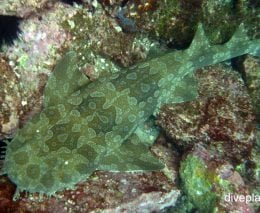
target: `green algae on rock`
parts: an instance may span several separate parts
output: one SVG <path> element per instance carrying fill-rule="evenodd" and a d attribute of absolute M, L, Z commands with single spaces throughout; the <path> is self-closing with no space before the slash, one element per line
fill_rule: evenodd
<path fill-rule="evenodd" d="M 200 25 L 191 46 L 187 50 L 167 53 L 141 63 L 116 73 L 100 76 L 98 80 L 91 82 L 78 70 L 76 53 L 72 51 L 67 53 L 56 66 L 54 72 L 49 78 L 44 93 L 44 103 L 43 110 L 32 118 L 22 129 L 18 131 L 15 137 L 7 147 L 3 170 L 17 186 L 17 192 L 24 190 L 35 193 L 51 195 L 66 188 L 72 188 L 77 183 L 86 179 L 96 170 L 121 171 L 146 171 L 159 170 L 163 168 L 163 164 L 150 153 L 146 144 L 135 132 L 138 126 L 142 126 L 149 116 L 158 111 L 161 105 L 165 103 L 176 103 L 190 100 L 196 98 L 196 82 L 193 78 L 193 71 L 201 67 L 220 62 L 239 55 L 249 53 L 259 56 L 259 40 L 249 40 L 242 25 L 228 42 L 223 45 L 210 46 Z"/>
<path fill-rule="evenodd" d="M 229 202 L 225 197 L 230 194 L 237 195 L 239 194 L 245 196 L 249 195 L 250 193 L 242 178 L 239 174 L 229 162 L 224 160 L 215 150 L 200 143 L 194 146 L 193 148 L 183 160 L 180 167 L 180 172 L 181 184 L 187 197 L 188 201 L 192 202 L 199 212 L 251 212 L 252 207 L 249 202 L 242 202 L 238 200 L 237 201 Z"/>
<path fill-rule="evenodd" d="M 201 159 L 196 156 L 188 155 L 186 159 L 181 164 L 180 175 L 183 182 L 183 187 L 186 192 L 189 196 L 193 203 L 197 204 L 199 209 L 204 212 L 208 212 L 209 210 L 213 209 L 217 200 L 217 196 L 215 194 L 212 189 L 213 187 L 212 181 L 210 178 L 210 174 L 207 170 L 205 164 Z"/>

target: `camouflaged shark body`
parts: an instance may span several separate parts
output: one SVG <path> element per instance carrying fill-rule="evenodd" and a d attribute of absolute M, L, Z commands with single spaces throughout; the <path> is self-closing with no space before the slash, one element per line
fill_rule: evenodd
<path fill-rule="evenodd" d="M 236 32 L 230 41 L 223 45 L 213 46 L 209 45 L 200 26 L 191 45 L 187 50 L 168 53 L 116 73 L 102 76 L 96 82 L 91 82 L 78 70 L 76 53 L 72 52 L 67 53 L 57 65 L 53 73 L 49 78 L 44 93 L 44 106 L 42 111 L 17 132 L 16 136 L 7 148 L 3 170 L 18 187 L 18 191 L 25 190 L 50 195 L 66 188 L 71 188 L 77 183 L 84 180 L 96 170 L 121 171 L 137 171 L 158 170 L 163 168 L 163 164 L 149 152 L 147 145 L 138 136 L 136 129 L 142 125 L 149 116 L 156 112 L 163 103 L 182 102 L 196 98 L 196 82 L 193 78 L 193 71 L 201 67 L 217 63 L 242 54 L 251 53 L 259 55 L 259 40 L 250 41 L 245 36 L 242 27 Z"/>

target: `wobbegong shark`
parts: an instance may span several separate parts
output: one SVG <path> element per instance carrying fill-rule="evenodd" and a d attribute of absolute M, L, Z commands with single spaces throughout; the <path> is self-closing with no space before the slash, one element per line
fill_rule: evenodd
<path fill-rule="evenodd" d="M 128 68 L 122 68 L 118 73 L 106 74 L 91 82 L 79 69 L 77 65 L 77 54 L 72 51 L 65 54 L 55 67 L 47 82 L 44 92 L 44 101 L 42 111 L 35 115 L 23 128 L 18 130 L 12 141 L 7 144 L 3 169 L 2 173 L 6 174 L 17 186 L 18 191 L 51 195 L 68 188 L 72 188 L 78 183 L 85 180 L 96 170 L 129 172 L 130 171 L 151 171 L 163 169 L 164 165 L 149 151 L 149 147 L 145 140 L 138 134 L 138 130 L 152 114 L 156 114 L 163 103 L 176 103 L 193 100 L 197 95 L 196 81 L 193 72 L 202 67 L 218 63 L 247 53 L 259 56 L 260 49 L 259 40 L 250 40 L 247 36 L 243 25 L 240 26 L 229 41 L 222 45 L 210 45 L 205 35 L 201 25 L 200 25 L 189 48 L 185 50 L 168 52 Z"/>

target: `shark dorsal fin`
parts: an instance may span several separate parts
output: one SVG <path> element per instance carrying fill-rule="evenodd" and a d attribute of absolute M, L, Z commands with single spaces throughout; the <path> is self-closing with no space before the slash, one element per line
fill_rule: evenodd
<path fill-rule="evenodd" d="M 194 37 L 192 42 L 189 48 L 189 52 L 193 53 L 195 51 L 199 49 L 206 49 L 210 47 L 210 44 L 203 28 L 202 23 L 199 23 L 197 29 L 197 30 Z"/>
<path fill-rule="evenodd" d="M 69 95 L 76 91 L 81 86 L 88 83 L 89 79 L 82 73 L 80 71 L 77 65 L 77 56 L 75 52 L 71 51 L 67 53 L 62 57 L 62 58 L 57 64 L 54 69 L 53 73 L 50 76 L 47 82 L 44 92 L 44 107 L 56 105 L 60 103 Z"/>
<path fill-rule="evenodd" d="M 247 50 L 246 52 L 254 56 L 260 56 L 260 40 L 258 39 L 253 40 L 255 41 L 250 42 L 250 40 L 252 40 L 248 35 L 248 30 L 245 26 L 244 23 L 241 23 L 238 27 L 237 29 L 230 40 L 228 41 L 229 45 L 229 47 L 235 49 L 237 45 L 241 46 L 243 45 L 248 46 Z M 232 46 L 233 44 L 233 48 Z"/>
<path fill-rule="evenodd" d="M 240 41 L 245 41 L 243 42 L 250 40 L 247 34 L 248 30 L 245 27 L 243 23 L 241 23 L 236 30 L 229 41 L 227 42 L 232 43 L 238 43 Z"/>

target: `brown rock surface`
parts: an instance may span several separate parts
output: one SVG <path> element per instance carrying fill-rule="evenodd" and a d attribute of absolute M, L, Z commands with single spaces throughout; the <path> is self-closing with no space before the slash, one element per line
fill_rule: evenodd
<path fill-rule="evenodd" d="M 182 103 L 175 105 L 164 105 L 158 118 L 158 123 L 175 142 L 175 143 L 184 148 L 189 148 L 193 146 L 195 142 L 201 142 L 213 144 L 220 153 L 226 158 L 230 159 L 234 162 L 240 161 L 250 156 L 252 146 L 255 140 L 254 132 L 255 128 L 255 117 L 252 105 L 251 105 L 249 96 L 242 80 L 238 73 L 222 66 L 212 66 L 206 69 L 202 69 L 196 73 L 199 84 L 199 98 L 190 102 Z"/>

